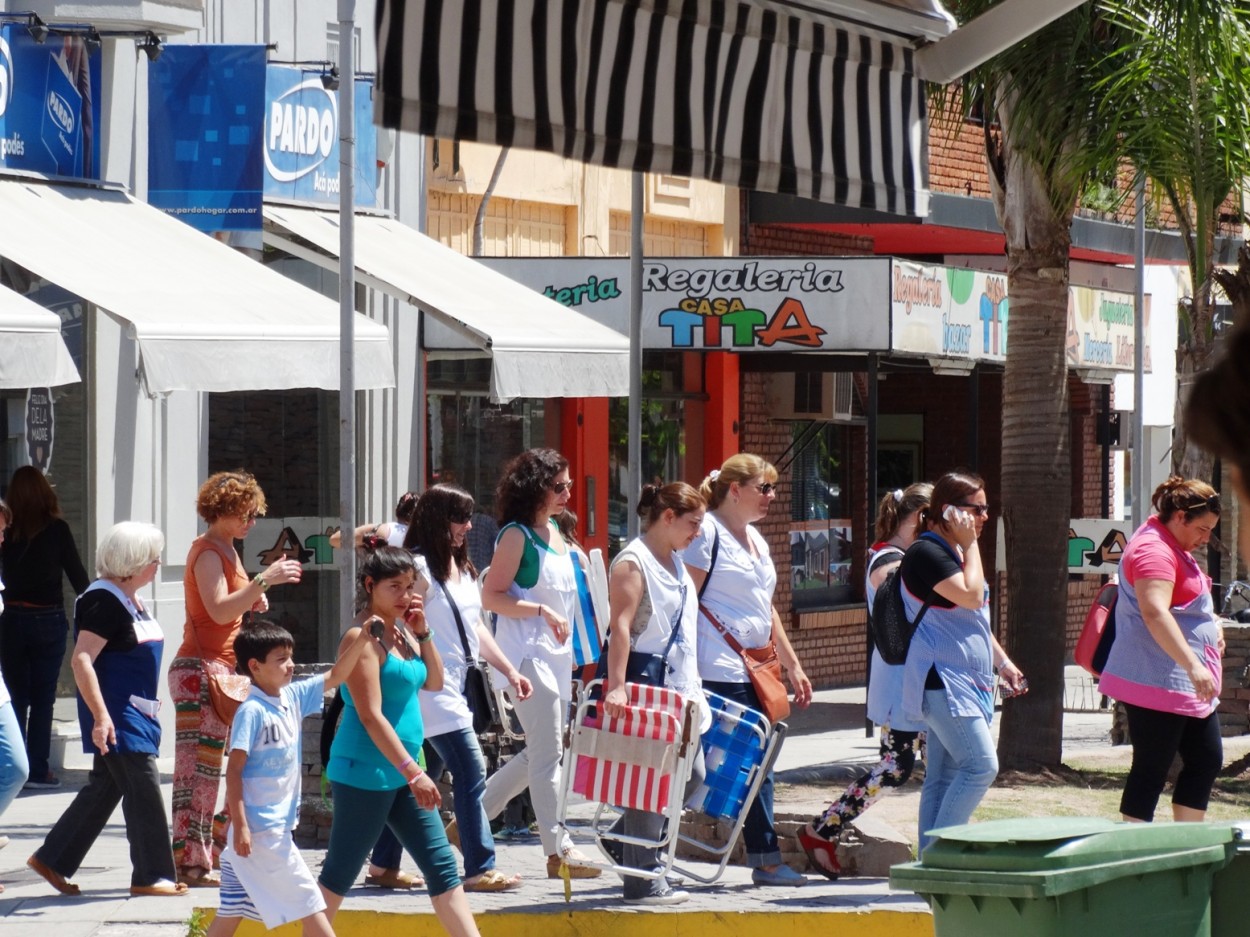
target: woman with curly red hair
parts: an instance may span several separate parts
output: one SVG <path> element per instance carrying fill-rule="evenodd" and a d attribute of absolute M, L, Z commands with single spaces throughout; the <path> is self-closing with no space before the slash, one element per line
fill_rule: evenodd
<path fill-rule="evenodd" d="M 215 858 L 224 846 L 229 820 L 224 808 L 216 812 L 223 751 L 229 728 L 218 716 L 209 700 L 208 674 L 226 675 L 236 672 L 233 645 L 246 612 L 264 613 L 269 607 L 265 592 L 273 585 L 298 582 L 302 572 L 298 560 L 282 558 L 249 579 L 233 541 L 244 539 L 267 508 L 264 494 L 253 476 L 241 470 L 215 473 L 201 486 L 197 498 L 197 513 L 209 524 L 206 532 L 193 541 L 186 563 L 184 586 L 187 617 L 183 642 L 169 668 L 168 681 L 176 712 L 176 734 L 172 802 L 172 839 L 179 880 L 192 887 L 219 886 L 220 880 L 212 871 Z"/>

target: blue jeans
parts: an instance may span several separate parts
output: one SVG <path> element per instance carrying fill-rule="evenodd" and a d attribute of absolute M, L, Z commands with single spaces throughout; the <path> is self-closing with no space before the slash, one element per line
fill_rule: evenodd
<path fill-rule="evenodd" d="M 50 774 L 49 761 L 53 715 L 57 684 L 67 645 L 68 621 L 63 607 L 29 608 L 7 605 L 0 619 L 0 666 L 9 689 L 18 724 L 25 740 L 31 778 L 42 779 Z"/>
<path fill-rule="evenodd" d="M 771 770 L 761 785 L 755 801 L 748 812 L 743 829 L 743 836 L 746 849 L 746 865 L 753 868 L 777 865 L 783 862 L 773 819 L 774 778 Z M 703 685 L 704 689 L 759 711 L 760 703 L 753 686 L 749 683 L 724 683 L 704 680 Z"/>
<path fill-rule="evenodd" d="M 486 782 L 486 765 L 477 737 L 470 727 L 426 738 L 427 747 L 432 749 L 436 757 L 429 761 L 428 770 L 432 777 L 437 777 L 444 767 L 451 772 L 454 813 L 465 867 L 465 878 L 473 878 L 495 867 L 495 848 L 489 821 L 482 803 Z"/>
<path fill-rule="evenodd" d="M 14 709 L 11 703 L 0 704 L 0 815 L 4 812 L 22 788 L 29 775 L 29 762 Z"/>
<path fill-rule="evenodd" d="M 982 716 L 956 716 L 951 713 L 946 689 L 925 690 L 923 709 L 928 732 L 926 774 L 921 794 L 919 813 L 920 853 L 933 841 L 928 831 L 967 823 L 998 773 L 998 760 L 987 720 Z"/>

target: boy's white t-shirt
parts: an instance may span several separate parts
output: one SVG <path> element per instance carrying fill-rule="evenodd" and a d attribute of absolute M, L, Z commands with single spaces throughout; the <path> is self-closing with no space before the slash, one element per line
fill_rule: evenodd
<path fill-rule="evenodd" d="M 325 678 L 323 674 L 299 681 L 283 688 L 279 697 L 270 696 L 254 683 L 247 699 L 239 706 L 233 722 L 228 751 L 242 749 L 249 753 L 242 773 L 243 799 L 248 824 L 251 830 L 293 830 L 298 824 L 301 789 L 301 725 L 304 718 L 322 711 Z"/>

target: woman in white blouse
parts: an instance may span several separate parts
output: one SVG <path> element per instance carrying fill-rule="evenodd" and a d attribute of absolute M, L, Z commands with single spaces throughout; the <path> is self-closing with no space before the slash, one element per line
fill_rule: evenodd
<path fill-rule="evenodd" d="M 775 640 L 778 657 L 792 687 L 796 706 L 805 707 L 811 702 L 812 687 L 797 658 L 772 601 L 777 578 L 766 540 L 753 525 L 764 517 L 775 497 L 778 475 L 775 467 L 757 455 L 738 453 L 703 480 L 700 490 L 709 508 L 698 536 L 684 554 L 685 563 L 699 592 L 698 665 L 705 689 L 757 710 L 761 705 L 741 658 L 703 611 L 710 611 L 743 649 L 760 648 Z M 771 772 L 761 787 L 744 823 L 743 834 L 754 885 L 793 887 L 806 884 L 807 879 L 783 863 L 773 820 L 773 781 Z"/>

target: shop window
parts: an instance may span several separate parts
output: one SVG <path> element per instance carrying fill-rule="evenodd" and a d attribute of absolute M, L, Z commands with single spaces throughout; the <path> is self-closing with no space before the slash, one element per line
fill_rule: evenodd
<path fill-rule="evenodd" d="M 285 627 L 295 637 L 295 655 L 298 662 L 315 662 L 333 655 L 335 642 L 320 646 L 320 623 L 338 620 L 339 570 L 326 534 L 339 526 L 338 392 L 315 390 L 287 390 L 209 394 L 208 471 L 244 469 L 254 475 L 265 494 L 267 511 L 239 548 L 246 570 L 252 575 L 284 555 L 298 555 L 305 567 L 300 582 L 271 590 L 267 596 L 270 607 L 265 617 Z"/>
<path fill-rule="evenodd" d="M 494 518 L 496 485 L 507 462 L 525 450 L 546 445 L 544 400 L 521 397 L 503 405 L 489 402 L 488 392 L 491 361 L 485 357 L 449 359 L 436 359 L 428 361 L 428 411 L 427 476 L 435 483 L 455 483 L 473 495 L 478 507 L 469 536 L 470 557 L 479 569 L 490 563 L 497 524 Z"/>
<path fill-rule="evenodd" d="M 857 547 L 852 541 L 849 458 L 850 444 L 850 426 L 830 423 L 815 428 L 811 422 L 794 422 L 792 426 L 792 438 L 797 452 L 789 468 L 789 479 L 782 479 L 792 487 L 790 532 L 792 592 L 794 608 L 801 609 L 827 607 L 852 601 L 860 591 L 850 578 L 853 552 Z"/>
<path fill-rule="evenodd" d="M 687 402 L 700 396 L 698 391 L 683 390 L 682 357 L 680 353 L 648 351 L 643 353 L 643 392 L 641 422 L 642 483 L 686 480 L 686 444 L 685 431 Z M 628 540 L 628 399 L 615 397 L 609 403 L 609 466 L 608 523 L 609 555 L 614 556 Z"/>

